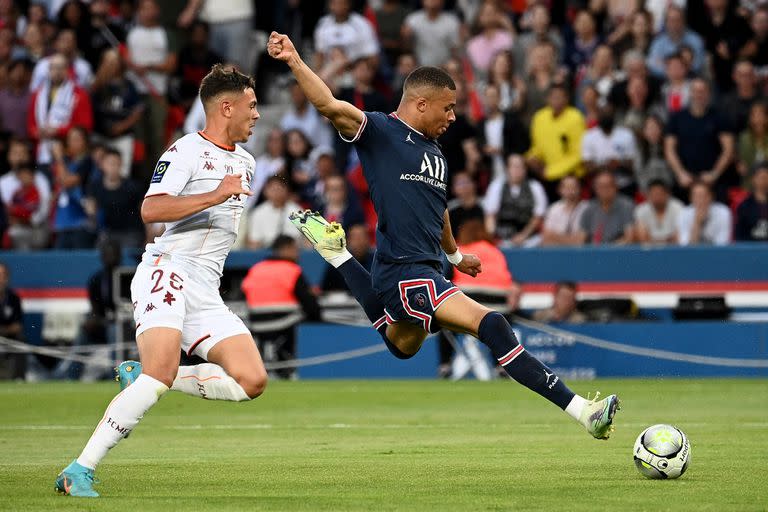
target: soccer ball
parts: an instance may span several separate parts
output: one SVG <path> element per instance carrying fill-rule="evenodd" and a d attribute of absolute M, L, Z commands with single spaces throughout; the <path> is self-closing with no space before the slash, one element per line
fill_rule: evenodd
<path fill-rule="evenodd" d="M 649 478 L 656 479 L 674 479 L 680 477 L 688 468 L 691 457 L 690 444 L 686 435 L 676 427 L 664 424 L 659 424 L 646 428 L 638 437 L 634 446 L 633 455 L 635 464 L 640 473 Z"/>

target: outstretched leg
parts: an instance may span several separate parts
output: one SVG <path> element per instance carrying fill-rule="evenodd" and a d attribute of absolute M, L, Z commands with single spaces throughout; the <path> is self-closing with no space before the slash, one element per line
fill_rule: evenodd
<path fill-rule="evenodd" d="M 587 429 L 595 438 L 608 439 L 612 430 L 612 421 L 619 404 L 618 398 L 614 394 L 601 401 L 589 401 L 571 391 L 555 372 L 528 353 L 518 341 L 510 325 L 502 315 L 479 304 L 463 294 L 457 294 L 447 300 L 445 304 L 436 312 L 436 316 L 441 325 L 452 330 L 469 333 L 488 346 L 494 356 L 510 377 L 547 399 L 562 409 Z"/>

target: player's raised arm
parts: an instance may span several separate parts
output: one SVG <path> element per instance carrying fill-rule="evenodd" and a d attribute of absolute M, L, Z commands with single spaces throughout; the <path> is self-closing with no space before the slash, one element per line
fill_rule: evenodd
<path fill-rule="evenodd" d="M 273 31 L 270 35 L 267 48 L 270 56 L 288 64 L 297 81 L 307 98 L 324 117 L 328 118 L 337 130 L 345 137 L 352 139 L 357 135 L 364 118 L 363 112 L 350 103 L 336 99 L 328 87 L 319 76 L 312 71 L 303 61 L 288 36 Z"/>

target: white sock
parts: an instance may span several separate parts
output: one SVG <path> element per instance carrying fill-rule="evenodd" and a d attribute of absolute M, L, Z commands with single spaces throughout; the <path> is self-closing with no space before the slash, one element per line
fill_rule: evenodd
<path fill-rule="evenodd" d="M 218 365 L 210 363 L 204 363 L 199 365 L 189 366 L 180 366 L 176 377 L 170 389 L 194 396 L 214 400 L 246 401 L 251 399 L 239 384 Z"/>
<path fill-rule="evenodd" d="M 325 260 L 335 268 L 337 268 L 347 261 L 353 257 L 351 253 L 345 248 L 343 252 Z"/>
<path fill-rule="evenodd" d="M 163 383 L 149 376 L 142 374 L 129 386 L 115 397 L 107 408 L 102 419 L 97 426 L 76 462 L 87 468 L 94 469 L 107 453 L 112 448 L 136 426 L 143 416 L 159 399 L 169 389 Z"/>
<path fill-rule="evenodd" d="M 564 411 L 567 413 L 578 422 L 580 422 L 580 417 L 583 410 L 588 401 L 576 393 Z"/>

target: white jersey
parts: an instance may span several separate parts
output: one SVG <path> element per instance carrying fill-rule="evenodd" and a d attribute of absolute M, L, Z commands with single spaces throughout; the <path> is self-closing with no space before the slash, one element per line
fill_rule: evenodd
<path fill-rule="evenodd" d="M 166 223 L 164 233 L 147 246 L 143 257 L 144 261 L 158 261 L 165 256 L 185 268 L 189 273 L 208 281 L 217 281 L 221 276 L 225 261 L 237 237 L 240 220 L 247 196 L 233 196 L 222 203 L 180 220 Z M 185 196 L 210 192 L 216 189 L 226 174 L 241 174 L 244 189 L 250 189 L 250 183 L 255 165 L 254 158 L 239 146 L 228 147 L 220 146 L 206 139 L 201 132 L 184 135 L 167 149 L 158 161 L 145 197 L 161 195 Z"/>

